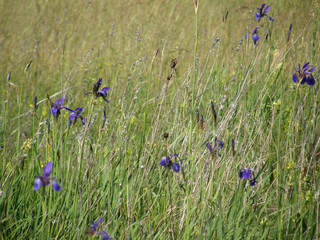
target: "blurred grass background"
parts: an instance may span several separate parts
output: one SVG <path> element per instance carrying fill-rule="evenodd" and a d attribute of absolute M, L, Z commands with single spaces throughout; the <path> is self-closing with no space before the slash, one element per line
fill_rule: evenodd
<path fill-rule="evenodd" d="M 314 76 L 319 78 L 319 1 L 270 1 L 273 24 L 264 17 L 258 24 L 254 19 L 256 8 L 262 6 L 260 1 L 200 1 L 198 13 L 198 46 L 196 68 L 196 99 L 194 108 L 190 104 L 191 100 L 195 29 L 194 1 L 70 1 L 1 1 L 1 8 L 1 128 L 1 157 L 0 236 L 4 239 L 87 239 L 90 223 L 100 217 L 104 220 L 102 228 L 117 239 L 274 239 L 316 239 L 320 237 L 319 222 L 319 104 L 319 81 L 312 87 L 294 88 L 291 78 L 294 68 L 309 61 L 317 67 Z M 77 124 L 68 129 L 68 112 L 62 112 L 62 116 L 57 122 L 50 117 L 46 94 L 54 101 L 62 96 L 67 98 L 65 103 L 69 108 L 84 107 L 84 114 L 89 120 L 90 126 L 86 130 Z M 32 190 L 35 175 L 41 174 L 43 166 L 49 161 L 55 162 L 53 174 L 62 185 L 62 192 L 56 193 L 49 189 L 45 199 L 47 212 L 40 194 Z M 183 163 L 186 180 L 179 174 L 165 171 L 158 161 L 168 153 L 178 153 Z M 84 95 L 101 76 L 104 86 L 110 86 L 109 104 L 99 100 L 92 105 L 90 96 Z M 188 151 L 190 116 L 191 109 L 198 109 L 205 119 L 205 129 L 193 124 L 192 152 Z M 251 187 L 238 179 L 238 171 L 245 166 L 256 170 L 257 186 Z M 213 162 L 205 145 L 208 140 L 212 144 L 216 137 L 225 142 L 225 146 Z M 178 59 L 177 69 L 165 92 L 167 76 L 170 72 L 170 62 L 173 57 Z M 252 29 L 259 25 L 260 42 L 255 49 L 251 37 Z M 103 106 L 107 106 L 107 122 L 104 129 L 100 130 Z M 218 116 L 217 125 L 213 120 L 210 107 L 211 99 L 215 104 Z M 41 102 L 35 114 L 33 99 L 36 95 Z M 236 140 L 236 155 L 231 154 L 231 138 Z M 288 27 L 293 24 L 290 40 L 286 42 Z M 167 141 L 162 137 L 164 132 L 170 133 Z M 27 72 L 24 67 L 33 60 Z M 11 74 L 10 84 L 6 79 Z M 158 55 L 152 60 L 158 48 Z M 246 31 L 249 37 L 244 39 Z"/>

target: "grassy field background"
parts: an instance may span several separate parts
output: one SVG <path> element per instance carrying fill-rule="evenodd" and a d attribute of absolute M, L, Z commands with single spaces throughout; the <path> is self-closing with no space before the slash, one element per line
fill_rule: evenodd
<path fill-rule="evenodd" d="M 95 233 L 103 230 L 116 239 L 320 239 L 320 156 L 319 49 L 320 43 L 319 24 L 320 2 L 291 0 L 265 2 L 272 7 L 268 14 L 275 22 L 263 17 L 259 22 L 255 20 L 255 14 L 262 1 L 197 1 L 197 12 L 194 1 L 74 1 L 18 1 L 1 1 L 0 49 L 1 53 L 0 180 L 0 239 L 96 239 L 98 235 L 89 236 L 91 223 L 102 219 Z M 65 109 L 56 117 L 50 114 L 51 103 L 62 97 L 66 99 L 63 105 L 73 109 L 82 107 L 86 123 L 83 127 L 80 120 L 68 126 L 70 112 Z M 53 162 L 52 175 L 61 186 L 61 191 L 55 192 L 50 186 L 33 191 L 35 176 L 42 174 L 43 168 L 49 161 Z M 315 86 L 293 84 L 292 75 L 296 67 L 307 62 L 316 67 L 313 73 Z M 106 102 L 100 97 L 84 93 L 91 91 L 99 78 L 103 78 L 101 87 L 110 87 Z M 179 174 L 160 165 L 161 157 L 179 154 L 171 160 L 180 164 Z M 239 172 L 245 168 L 253 169 L 256 184 L 250 187 L 250 181 L 239 179 Z M 215 145 L 217 140 L 224 141 L 224 146 L 212 154 L 205 144 Z M 255 47 L 251 36 L 255 26 L 261 39 Z M 169 66 L 174 57 L 178 61 L 174 70 Z M 214 105 L 217 117 L 212 113 L 211 100 Z M 292 27 L 289 40 L 287 32 L 291 23 Z M 36 106 L 33 99 L 37 96 Z"/>

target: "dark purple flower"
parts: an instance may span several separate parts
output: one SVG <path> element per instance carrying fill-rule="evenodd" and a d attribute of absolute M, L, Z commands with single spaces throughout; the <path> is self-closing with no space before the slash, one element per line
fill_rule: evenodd
<path fill-rule="evenodd" d="M 85 95 L 92 94 L 92 93 L 96 95 L 96 97 L 101 97 L 107 102 L 108 102 L 110 101 L 106 99 L 107 95 L 107 91 L 111 90 L 110 89 L 110 87 L 105 87 L 100 90 L 99 89 L 101 85 L 102 81 L 102 80 L 100 77 L 96 84 L 94 84 L 93 91 L 91 92 L 86 92 Z"/>
<path fill-rule="evenodd" d="M 210 151 L 213 155 L 215 153 L 214 149 L 210 144 L 208 141 L 206 144 L 206 146 Z"/>
<path fill-rule="evenodd" d="M 258 32 L 259 27 L 258 27 L 254 28 L 254 29 L 252 33 L 252 38 L 255 46 L 256 46 L 258 41 L 259 41 L 259 37 Z"/>
<path fill-rule="evenodd" d="M 242 179 L 242 178 L 246 180 L 250 180 L 250 185 L 253 186 L 255 185 L 256 181 L 254 174 L 254 170 L 245 168 L 244 168 L 240 170 L 239 174 L 239 178 Z"/>
<path fill-rule="evenodd" d="M 254 176 L 254 178 L 250 180 L 250 186 L 254 186 L 256 183 L 256 178 Z"/>
<path fill-rule="evenodd" d="M 234 156 L 235 152 L 235 143 L 234 139 L 231 140 L 232 149 L 232 153 Z"/>
<path fill-rule="evenodd" d="M 95 235 L 95 233 L 100 222 L 102 222 L 102 219 L 100 218 L 98 218 L 97 222 L 92 222 L 90 225 L 89 236 L 92 236 L 94 233 Z"/>
<path fill-rule="evenodd" d="M 102 78 L 98 78 L 100 79 L 96 82 L 98 83 L 95 83 L 93 89 L 93 93 L 96 94 L 100 87 L 102 82 Z"/>
<path fill-rule="evenodd" d="M 27 72 L 33 61 L 32 59 L 27 65 L 25 69 L 25 72 Z"/>
<path fill-rule="evenodd" d="M 259 21 L 260 21 L 261 18 L 265 16 L 271 21 L 274 21 L 271 17 L 266 14 L 270 11 L 271 7 L 272 6 L 267 6 L 265 9 L 266 4 L 264 2 L 261 7 L 262 8 L 257 8 L 258 12 L 256 12 L 255 17 L 256 20 Z"/>
<path fill-rule="evenodd" d="M 204 128 L 204 119 L 202 114 L 201 113 L 200 120 L 200 126 L 203 131 Z"/>
<path fill-rule="evenodd" d="M 224 145 L 224 142 L 220 140 L 219 140 L 215 143 L 217 144 L 219 149 L 222 149 Z"/>
<path fill-rule="evenodd" d="M 50 174 L 52 170 L 53 162 L 51 161 L 47 163 L 43 170 L 43 175 L 41 176 L 35 176 L 36 180 L 35 179 L 34 188 L 33 188 L 36 192 L 41 186 L 43 187 L 47 186 L 51 183 L 49 182 L 52 181 L 52 188 L 56 191 L 60 191 L 61 189 L 60 185 L 54 180 L 56 178 L 54 177 L 50 177 Z"/>
<path fill-rule="evenodd" d="M 198 124 L 199 122 L 200 116 L 199 111 L 197 108 L 196 115 L 196 120 Z"/>
<path fill-rule="evenodd" d="M 97 233 L 97 235 L 101 235 L 101 236 L 103 240 L 107 240 L 111 239 L 111 236 L 109 235 L 104 231 L 101 231 Z"/>
<path fill-rule="evenodd" d="M 173 163 L 172 160 L 173 157 L 177 157 L 179 155 L 177 154 L 173 154 L 168 157 L 166 156 L 162 157 L 162 160 L 160 161 L 160 165 L 164 166 L 164 167 L 169 169 L 171 168 L 176 172 L 178 173 L 180 171 L 180 167 L 179 163 Z"/>
<path fill-rule="evenodd" d="M 287 42 L 289 42 L 291 32 L 292 28 L 292 23 L 291 23 L 288 30 L 287 37 Z"/>
<path fill-rule="evenodd" d="M 34 101 L 34 107 L 36 111 L 38 108 L 37 100 L 37 96 L 35 96 Z"/>
<path fill-rule="evenodd" d="M 69 127 L 73 122 L 75 125 L 75 121 L 76 122 L 78 118 L 80 118 L 83 125 L 85 125 L 86 120 L 87 119 L 80 115 L 80 114 L 83 110 L 83 108 L 76 108 L 76 109 L 71 111 L 69 119 Z"/>
<path fill-rule="evenodd" d="M 213 101 L 211 101 L 211 107 L 214 119 L 215 124 L 217 121 L 217 116 L 214 106 Z"/>
<path fill-rule="evenodd" d="M 315 80 L 312 74 L 316 67 L 315 66 L 311 66 L 308 61 L 307 63 L 303 65 L 302 69 L 301 70 L 300 63 L 298 68 L 295 68 L 295 70 L 293 73 L 292 77 L 292 81 L 295 83 L 300 82 L 300 84 L 302 84 L 306 83 L 311 86 L 312 86 L 315 84 Z"/>
<path fill-rule="evenodd" d="M 50 113 L 55 116 L 61 115 L 60 114 L 60 110 L 62 109 L 66 109 L 70 111 L 74 111 L 64 106 L 62 106 L 64 102 L 64 98 L 62 96 L 61 98 L 55 101 L 55 103 L 51 103 L 51 108 Z"/>
<path fill-rule="evenodd" d="M 103 112 L 103 120 L 101 128 L 102 130 L 104 128 L 106 120 L 106 107 L 105 105 Z"/>

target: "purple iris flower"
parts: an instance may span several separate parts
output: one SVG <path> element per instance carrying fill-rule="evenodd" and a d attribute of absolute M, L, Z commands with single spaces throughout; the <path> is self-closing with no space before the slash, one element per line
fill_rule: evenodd
<path fill-rule="evenodd" d="M 86 120 L 87 119 L 80 115 L 80 114 L 83 110 L 83 108 L 77 108 L 74 110 L 70 109 L 73 111 L 70 114 L 69 123 L 69 127 L 73 122 L 75 125 L 75 121 L 76 122 L 78 118 L 80 118 L 83 125 L 85 125 Z"/>
<path fill-rule="evenodd" d="M 254 175 L 254 170 L 245 168 L 244 168 L 240 170 L 239 174 L 239 178 L 242 179 L 242 178 L 246 180 L 250 180 L 250 185 L 253 186 L 256 184 L 256 179 Z"/>
<path fill-rule="evenodd" d="M 92 222 L 90 225 L 89 236 L 91 236 L 95 233 L 100 222 L 102 222 L 102 219 L 100 218 L 98 218 L 97 222 Z"/>
<path fill-rule="evenodd" d="M 214 154 L 217 152 L 214 150 L 217 145 L 219 150 L 223 148 L 224 144 L 224 142 L 220 140 L 217 140 L 213 146 L 211 146 L 209 142 L 206 143 L 206 147 L 209 149 L 212 154 Z"/>
<path fill-rule="evenodd" d="M 62 96 L 61 98 L 55 101 L 55 103 L 51 103 L 51 108 L 50 113 L 55 116 L 61 115 L 60 114 L 60 110 L 64 108 L 65 109 L 70 110 L 68 111 L 72 111 L 72 110 L 64 106 L 62 106 L 64 102 L 64 98 Z"/>
<path fill-rule="evenodd" d="M 102 239 L 107 240 L 108 240 L 112 237 L 108 235 L 105 231 L 101 231 L 96 233 L 98 227 L 100 222 L 102 222 L 102 219 L 100 218 L 98 218 L 97 222 L 92 222 L 90 225 L 89 236 L 93 236 L 94 234 L 99 235 L 101 235 Z"/>
<path fill-rule="evenodd" d="M 261 7 L 262 8 L 257 8 L 258 12 L 256 12 L 255 17 L 256 20 L 259 21 L 260 21 L 261 18 L 265 16 L 271 21 L 274 21 L 271 17 L 266 14 L 270 11 L 271 7 L 272 6 L 267 6 L 265 9 L 266 4 L 264 2 Z"/>
<path fill-rule="evenodd" d="M 300 63 L 298 68 L 295 68 L 295 70 L 293 73 L 292 77 L 292 81 L 295 83 L 300 82 L 300 84 L 302 84 L 306 83 L 311 86 L 312 86 L 315 84 L 315 80 L 312 74 L 316 67 L 309 64 L 309 62 L 305 63 L 302 68 L 301 70 Z"/>
<path fill-rule="evenodd" d="M 94 84 L 93 91 L 91 92 L 86 92 L 85 95 L 92 94 L 92 93 L 96 95 L 96 97 L 101 97 L 107 102 L 108 102 L 110 101 L 106 99 L 107 95 L 107 91 L 111 90 L 110 89 L 110 87 L 105 87 L 100 90 L 99 89 L 101 85 L 102 81 L 102 77 L 101 79 L 100 77 L 96 84 Z"/>
<path fill-rule="evenodd" d="M 173 154 L 168 157 L 166 156 L 162 157 L 162 160 L 160 161 L 160 165 L 164 166 L 165 168 L 169 168 L 170 170 L 170 167 L 176 172 L 178 173 L 180 171 L 180 167 L 179 163 L 172 163 L 172 159 L 173 157 L 177 157 L 179 155 L 177 154 Z"/>
<path fill-rule="evenodd" d="M 254 29 L 252 33 L 252 38 L 255 46 L 256 46 L 258 41 L 259 41 L 259 37 L 258 32 L 259 27 L 258 27 L 254 28 Z"/>
<path fill-rule="evenodd" d="M 52 188 L 56 191 L 60 191 L 61 189 L 60 185 L 54 180 L 56 178 L 54 177 L 50 177 L 50 174 L 52 170 L 53 162 L 51 161 L 47 163 L 43 170 L 43 175 L 41 176 L 35 176 L 36 180 L 35 179 L 34 188 L 33 188 L 36 192 L 41 186 L 43 187 L 48 186 L 50 183 L 51 180 L 52 184 Z"/>
<path fill-rule="evenodd" d="M 224 142 L 220 140 L 219 140 L 215 143 L 217 144 L 219 149 L 222 149 L 224 145 Z"/>

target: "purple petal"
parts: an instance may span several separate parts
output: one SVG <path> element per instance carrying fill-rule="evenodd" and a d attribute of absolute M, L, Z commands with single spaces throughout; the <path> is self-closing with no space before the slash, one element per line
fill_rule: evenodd
<path fill-rule="evenodd" d="M 98 218 L 97 222 L 95 223 L 98 224 L 103 221 L 102 218 Z"/>
<path fill-rule="evenodd" d="M 243 177 L 243 171 L 242 169 L 239 173 L 239 178 L 242 179 Z"/>
<path fill-rule="evenodd" d="M 256 183 L 256 178 L 254 178 L 250 180 L 250 186 L 254 186 Z"/>
<path fill-rule="evenodd" d="M 170 159 L 174 157 L 178 157 L 178 154 L 172 154 L 174 155 L 170 155 Z"/>
<path fill-rule="evenodd" d="M 51 110 L 51 114 L 54 115 L 56 115 L 58 111 L 59 110 L 55 107 L 54 106 Z"/>
<path fill-rule="evenodd" d="M 247 179 L 251 178 L 251 171 L 249 169 L 245 169 L 243 172 L 243 177 L 245 180 L 249 180 Z"/>
<path fill-rule="evenodd" d="M 177 163 L 173 163 L 172 165 L 172 169 L 176 172 L 178 173 L 180 170 L 180 165 Z"/>
<path fill-rule="evenodd" d="M 98 90 L 97 92 L 101 95 L 105 97 L 107 96 L 106 92 L 102 90 Z"/>
<path fill-rule="evenodd" d="M 74 121 L 76 117 L 76 115 L 73 111 L 70 115 L 70 119 L 69 117 L 70 121 Z"/>
<path fill-rule="evenodd" d="M 85 118 L 81 117 L 81 122 L 84 126 L 85 125 L 87 118 Z"/>
<path fill-rule="evenodd" d="M 307 77 L 305 75 L 300 83 L 301 85 L 305 83 L 306 83 L 307 79 Z"/>
<path fill-rule="evenodd" d="M 61 190 L 61 186 L 54 180 L 52 180 L 52 188 L 56 191 L 60 191 Z"/>
<path fill-rule="evenodd" d="M 311 75 L 307 77 L 306 81 L 308 85 L 313 86 L 315 84 L 315 80 L 313 76 Z"/>
<path fill-rule="evenodd" d="M 101 91 L 105 91 L 106 92 L 110 90 L 110 87 L 105 87 L 101 89 L 103 90 Z"/>
<path fill-rule="evenodd" d="M 302 68 L 303 71 L 306 71 L 309 67 L 309 62 L 308 62 L 304 64 Z"/>
<path fill-rule="evenodd" d="M 269 12 L 271 8 L 271 6 L 267 6 L 263 12 L 265 14 Z"/>
<path fill-rule="evenodd" d="M 107 101 L 105 102 L 109 103 L 109 100 L 105 99 L 105 97 L 103 97 L 104 101 Z"/>
<path fill-rule="evenodd" d="M 245 33 L 245 39 L 247 39 L 247 33 Z"/>
<path fill-rule="evenodd" d="M 32 189 L 36 191 L 42 186 L 42 182 L 41 179 L 37 178 L 36 179 L 34 183 L 34 188 Z"/>
<path fill-rule="evenodd" d="M 258 22 L 260 19 L 260 12 L 256 12 L 255 17 L 255 18 Z"/>
<path fill-rule="evenodd" d="M 217 141 L 218 147 L 220 149 L 222 149 L 224 145 L 224 142 L 220 140 Z"/>
<path fill-rule="evenodd" d="M 211 151 L 209 152 L 214 153 L 214 150 L 213 150 L 211 145 L 210 145 L 208 141 L 206 144 L 206 147 Z"/>
<path fill-rule="evenodd" d="M 167 167 L 166 158 L 165 156 L 161 158 L 163 159 L 160 161 L 160 165 L 165 166 L 163 167 Z"/>
<path fill-rule="evenodd" d="M 57 106 L 62 106 L 64 102 L 64 98 L 62 97 L 59 99 L 55 101 L 57 102 L 55 102 Z"/>
<path fill-rule="evenodd" d="M 274 21 L 275 20 L 270 17 L 271 16 L 266 15 L 267 17 L 270 21 Z"/>
<path fill-rule="evenodd" d="M 101 231 L 97 233 L 97 235 L 101 235 L 102 239 L 105 240 L 109 240 L 111 238 L 105 231 Z"/>
<path fill-rule="evenodd" d="M 44 179 L 45 177 L 49 177 L 50 174 L 52 170 L 53 162 L 51 161 L 49 161 L 46 165 L 43 170 L 43 175 Z"/>
<path fill-rule="evenodd" d="M 295 84 L 298 80 L 296 73 L 294 72 L 292 76 L 292 80 Z"/>
<path fill-rule="evenodd" d="M 63 108 L 71 112 L 74 112 L 74 110 L 64 106 L 60 107 Z"/>
<path fill-rule="evenodd" d="M 260 9 L 261 10 L 263 10 L 266 4 L 264 3 L 263 3 Z"/>
<path fill-rule="evenodd" d="M 258 34 L 253 34 L 252 37 L 252 38 L 253 39 L 255 46 L 259 40 L 259 38 Z"/>
<path fill-rule="evenodd" d="M 96 227 L 97 228 L 100 222 L 102 222 L 102 219 L 100 218 L 98 218 L 97 222 L 92 222 L 91 224 L 91 228 L 94 228 L 94 232 Z"/>
<path fill-rule="evenodd" d="M 83 110 L 83 108 L 76 108 L 75 111 L 77 114 L 77 118 Z"/>
<path fill-rule="evenodd" d="M 310 73 L 314 71 L 316 67 L 314 65 L 308 72 Z"/>

